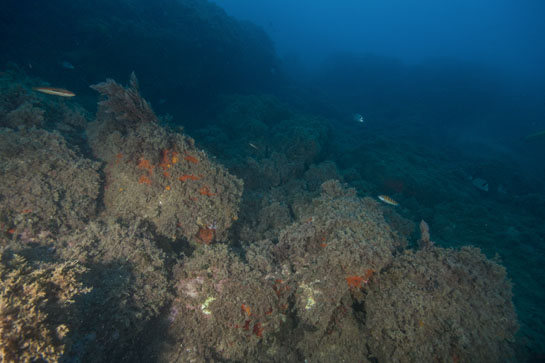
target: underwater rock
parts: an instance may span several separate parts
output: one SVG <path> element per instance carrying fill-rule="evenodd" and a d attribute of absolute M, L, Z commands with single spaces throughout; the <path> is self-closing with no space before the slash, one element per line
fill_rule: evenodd
<path fill-rule="evenodd" d="M 406 251 L 370 286 L 365 301 L 366 323 L 366 341 L 373 356 L 380 361 L 454 361 L 491 362 L 512 361 L 514 357 L 514 337 L 518 328 L 515 311 L 512 301 L 512 284 L 507 280 L 505 268 L 485 257 L 478 248 L 464 247 L 458 250 L 430 247 L 416 252 Z"/>
<path fill-rule="evenodd" d="M 330 181 L 323 184 L 321 196 L 313 200 L 311 209 L 300 218 L 299 222 L 287 228 L 280 234 L 276 252 L 278 256 L 285 256 L 284 263 L 288 262 L 300 282 L 310 283 L 319 280 L 314 289 L 321 289 L 323 298 L 315 308 L 325 308 L 330 314 L 342 298 L 350 289 L 350 284 L 345 281 L 348 276 L 365 276 L 370 268 L 377 272 L 393 260 L 393 252 L 403 243 L 384 221 L 378 203 L 368 198 L 360 199 L 349 189 L 343 189 L 337 181 Z M 301 309 L 306 303 L 300 301 L 299 310 L 300 318 L 317 327 L 325 328 L 323 320 L 317 320 L 316 310 Z"/>
<path fill-rule="evenodd" d="M 8 127 L 15 128 L 22 126 L 27 127 L 32 127 L 34 126 L 39 127 L 43 125 L 44 119 L 45 110 L 39 107 L 34 106 L 31 102 L 26 101 L 5 115 L 5 118 L 2 123 L 3 124 Z"/>
<path fill-rule="evenodd" d="M 262 270 L 271 265 L 276 267 L 268 273 L 276 276 L 279 283 L 275 290 L 288 296 L 291 303 L 289 309 L 296 316 L 298 336 L 292 338 L 290 344 L 306 357 L 321 356 L 330 356 L 328 352 L 334 351 L 338 353 L 343 349 L 349 349 L 341 354 L 347 356 L 359 350 L 360 346 L 351 347 L 334 339 L 327 346 L 323 342 L 334 332 L 343 335 L 350 335 L 349 330 L 357 327 L 358 323 L 354 318 L 353 305 L 361 304 L 364 297 L 363 290 L 372 282 L 373 276 L 393 261 L 395 251 L 406 243 L 403 238 L 389 228 L 382 216 L 380 204 L 369 198 L 359 199 L 353 189 L 346 189 L 337 181 L 331 180 L 322 184 L 322 193 L 300 212 L 298 221 L 283 229 L 278 236 L 278 244 L 262 241 L 249 248 L 247 254 L 254 257 L 253 264 L 262 261 L 258 265 Z M 275 262 L 268 264 L 264 262 L 271 259 Z"/>
<path fill-rule="evenodd" d="M 113 220 L 102 220 L 91 223 L 85 228 L 64 236 L 56 242 L 56 252 L 63 260 L 77 260 L 88 269 L 84 280 L 88 286 L 93 287 L 93 291 L 81 298 L 81 315 L 82 325 L 78 331 L 72 334 L 72 338 L 82 345 L 89 334 L 94 334 L 99 344 L 88 342 L 81 347 L 67 351 L 66 356 L 76 360 L 89 361 L 103 361 L 112 360 L 119 361 L 122 357 L 128 359 L 131 345 L 152 319 L 158 316 L 161 309 L 171 297 L 168 288 L 167 256 L 156 244 L 155 236 L 144 221 L 135 221 L 128 226 L 121 225 Z"/>
<path fill-rule="evenodd" d="M 28 262 L 22 257 L 0 248 L 0 362 L 10 362 L 59 361 L 72 341 L 68 336 L 73 330 L 77 330 L 79 323 L 76 318 L 74 303 L 76 298 L 92 290 L 88 288 L 84 288 L 80 276 L 87 271 L 82 265 L 74 261 L 61 263 L 34 265 Z"/>
<path fill-rule="evenodd" d="M 289 183 L 301 178 L 310 165 L 321 160 L 328 145 L 328 137 L 330 133 L 329 120 L 313 115 L 298 113 L 271 95 L 231 95 L 223 98 L 225 104 L 217 117 L 217 123 L 199 132 L 198 137 L 208 149 L 229 166 L 233 173 L 244 180 L 246 189 L 263 190 Z"/>
<path fill-rule="evenodd" d="M 272 274 L 267 275 L 255 268 L 251 268 L 224 245 L 215 245 L 196 250 L 192 256 L 181 260 L 174 268 L 173 276 L 175 296 L 167 317 L 169 338 L 162 343 L 162 354 L 161 361 L 170 362 L 178 359 L 182 361 L 203 361 L 211 359 L 250 361 L 257 357 L 266 357 L 279 348 L 277 336 L 288 312 L 287 294 L 283 294 L 275 289 L 282 284 Z"/>
<path fill-rule="evenodd" d="M 242 181 L 231 175 L 225 168 L 211 160 L 206 153 L 196 147 L 193 139 L 183 134 L 171 132 L 158 124 L 158 119 L 147 102 L 140 97 L 134 74 L 129 87 L 125 88 L 110 80 L 94 87 L 106 96 L 106 100 L 100 102 L 96 121 L 89 126 L 88 131 L 91 147 L 96 156 L 105 161 L 106 185 L 104 199 L 108 215 L 121 217 L 128 221 L 140 218 L 152 221 L 158 233 L 171 239 L 184 238 L 195 244 L 208 244 L 214 241 L 225 241 L 228 229 L 237 218 L 238 208 L 243 186 Z"/>
<path fill-rule="evenodd" d="M 88 118 L 88 112 L 76 103 L 63 100 L 46 94 L 40 94 L 39 91 L 49 93 L 61 92 L 74 96 L 69 91 L 47 87 L 33 87 L 37 84 L 48 84 L 41 79 L 30 77 L 20 70 L 16 69 L 5 72 L 0 72 L 0 126 L 15 129 L 36 127 L 37 128 L 55 129 L 62 134 L 73 148 L 83 146 L 87 143 L 82 134 Z"/>
<path fill-rule="evenodd" d="M 0 167 L 3 176 L 0 182 L 0 222 L 8 229 L 13 229 L 12 235 L 16 237 L 25 230 L 27 234 L 36 235 L 43 231 L 67 230 L 73 227 L 81 227 L 96 215 L 101 178 L 98 172 L 100 163 L 83 158 L 69 148 L 64 138 L 57 133 L 33 129 L 21 129 L 16 131 L 0 128 Z"/>

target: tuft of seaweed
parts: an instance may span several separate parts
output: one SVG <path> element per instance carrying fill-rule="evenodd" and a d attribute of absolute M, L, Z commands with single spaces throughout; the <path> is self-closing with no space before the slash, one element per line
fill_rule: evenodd
<path fill-rule="evenodd" d="M 432 247 L 434 244 L 430 237 L 430 232 L 428 223 L 424 220 L 421 220 L 419 226 L 421 234 L 421 238 L 417 241 L 419 249 L 424 249 Z"/>
<path fill-rule="evenodd" d="M 107 81 L 89 86 L 107 98 L 99 102 L 99 106 L 102 107 L 105 112 L 114 114 L 116 120 L 133 122 L 137 123 L 142 122 L 157 122 L 157 118 L 152 109 L 148 101 L 141 97 L 137 77 L 133 71 L 130 76 L 129 87 L 124 87 L 116 82 L 112 79 L 105 80 Z"/>

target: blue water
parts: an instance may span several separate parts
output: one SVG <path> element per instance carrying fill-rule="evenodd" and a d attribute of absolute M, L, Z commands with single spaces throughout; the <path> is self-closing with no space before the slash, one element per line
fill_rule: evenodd
<path fill-rule="evenodd" d="M 506 360 L 535 362 L 545 360 L 545 162 L 545 92 L 545 4 L 538 1 L 479 0 L 450 2 L 422 1 L 416 4 L 399 1 L 278 1 L 262 2 L 185 0 L 5 1 L 0 14 L 0 125 L 6 133 L 34 128 L 57 134 L 78 157 L 97 161 L 96 211 L 81 224 L 57 225 L 53 237 L 66 242 L 93 223 L 105 223 L 107 231 L 145 225 L 145 232 L 135 234 L 162 252 L 145 252 L 159 259 L 166 287 L 159 300 L 154 293 L 137 295 L 152 312 L 145 318 L 120 306 L 119 315 L 131 316 L 125 332 L 105 317 L 97 323 L 90 317 L 101 309 L 92 306 L 140 272 L 140 265 L 124 265 L 106 252 L 100 262 L 86 265 L 92 272 L 84 280 L 95 288 L 93 297 L 81 302 L 81 322 L 73 328 L 61 361 L 163 361 L 188 359 L 226 361 L 275 361 L 274 354 L 267 355 L 268 328 L 253 320 L 245 335 L 252 348 L 241 356 L 228 356 L 229 349 L 214 341 L 202 343 L 202 355 L 182 332 L 177 277 L 191 278 L 191 262 L 201 246 L 185 236 L 164 234 L 151 217 L 110 216 L 108 191 L 112 162 L 96 151 L 99 141 L 88 126 L 97 113 L 97 93 L 88 86 L 112 79 L 125 86 L 132 71 L 138 76 L 139 90 L 168 132 L 182 132 L 195 140 L 196 147 L 245 183 L 238 218 L 215 243 L 224 245 L 248 267 L 250 256 L 268 243 L 277 244 L 292 224 L 301 223 L 322 182 L 336 178 L 362 198 L 388 195 L 400 205 L 394 208 L 382 204 L 388 226 L 405 237 L 408 245 L 394 252 L 397 257 L 403 249 L 418 250 L 420 220 L 427 221 L 434 245 L 442 248 L 479 247 L 486 257 L 506 267 L 519 327 L 514 339 L 504 341 L 516 354 Z M 32 194 L 28 188 L 6 193 L 7 181 L 0 196 L 3 248 L 35 261 L 64 262 L 61 244 L 44 245 L 30 231 L 12 209 L 12 201 Z M 297 312 L 297 300 L 305 290 L 294 277 L 285 327 L 273 332 L 287 361 L 328 361 L 295 344 L 316 330 L 306 328 Z M 315 339 L 328 341 L 346 314 L 353 317 L 356 330 L 365 331 L 365 297 L 347 294 L 333 315 L 323 315 L 330 323 L 326 334 Z M 33 92 L 38 85 L 68 89 L 78 96 L 66 100 Z M 33 105 L 43 121 L 12 112 L 26 102 Z M 66 109 L 85 108 L 83 123 L 67 120 Z M 347 351 L 344 360 L 373 361 L 373 351 L 360 357 Z M 113 270 L 118 274 L 108 284 L 96 284 Z M 164 142 L 158 139 L 152 147 L 142 140 L 142 154 Z M 176 344 L 186 344 L 187 351 L 177 354 Z M 120 155 L 137 165 L 138 156 Z M 439 334 L 430 340 L 448 346 Z M 108 311 L 116 311 L 118 301 L 113 299 Z M 216 221 L 209 220 L 206 228 L 216 229 Z M 3 156 L 3 171 L 12 156 Z M 231 334 L 222 324 L 219 335 Z M 233 295 L 238 307 L 244 297 Z M 94 232 L 99 241 L 107 232 Z M 458 353 L 450 354 L 452 361 L 460 360 Z M 406 361 L 418 361 L 408 353 Z M 21 180 L 32 180 L 31 172 Z"/>

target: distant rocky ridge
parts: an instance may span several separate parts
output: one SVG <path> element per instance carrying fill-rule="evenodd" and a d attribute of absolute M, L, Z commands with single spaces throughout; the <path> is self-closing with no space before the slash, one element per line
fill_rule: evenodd
<path fill-rule="evenodd" d="M 107 1 L 56 0 L 33 6 L 13 0 L 6 0 L 2 5 L 0 20 L 3 40 L 0 44 L 0 63 L 13 62 L 24 66 L 30 74 L 46 79 L 53 79 L 80 95 L 93 95 L 87 86 L 107 78 L 124 79 L 131 70 L 135 71 L 146 91 L 146 96 L 155 105 L 168 104 L 170 113 L 183 112 L 187 114 L 203 111 L 218 94 L 253 90 L 260 92 L 271 90 L 279 78 L 279 64 L 271 41 L 263 31 L 253 24 L 237 21 L 216 5 L 205 0 Z M 90 98 L 86 106 L 92 107 Z"/>

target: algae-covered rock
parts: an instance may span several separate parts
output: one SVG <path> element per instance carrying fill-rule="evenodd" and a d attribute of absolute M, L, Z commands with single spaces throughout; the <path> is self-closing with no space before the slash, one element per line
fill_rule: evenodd
<path fill-rule="evenodd" d="M 240 257 L 229 251 L 225 245 L 215 245 L 196 250 L 195 254 L 189 258 L 184 258 L 174 269 L 173 277 L 176 296 L 171 306 L 168 317 L 171 342 L 164 347 L 164 361 L 171 361 L 177 357 L 182 361 L 203 361 L 214 358 L 244 361 L 252 360 L 257 356 L 266 357 L 263 348 L 272 349 L 277 345 L 276 337 L 286 317 L 288 300 L 274 289 L 281 284 L 273 275 L 266 276 L 261 270 L 247 266 Z M 181 343 L 184 347 L 183 351 L 179 349 Z"/>
<path fill-rule="evenodd" d="M 231 95 L 224 98 L 223 110 L 218 114 L 216 123 L 197 133 L 197 139 L 202 140 L 206 148 L 228 165 L 234 174 L 244 179 L 246 188 L 254 190 L 264 190 L 292 182 L 301 177 L 311 164 L 320 161 L 325 154 L 329 142 L 328 138 L 331 132 L 328 120 L 315 115 L 298 113 L 271 95 Z"/>
<path fill-rule="evenodd" d="M 166 254 L 156 246 L 153 235 L 145 224 L 137 221 L 128 227 L 112 221 L 91 222 L 85 229 L 77 230 L 58 241 L 56 250 L 63 259 L 79 261 L 90 270 L 85 276 L 85 282 L 94 289 L 82 299 L 81 318 L 85 323 L 77 334 L 78 341 L 83 347 L 70 351 L 68 355 L 89 361 L 119 360 L 115 357 L 129 357 L 126 351 L 149 322 L 157 316 L 170 297 L 167 278 Z M 95 336 L 92 341 L 87 341 L 89 335 Z"/>
<path fill-rule="evenodd" d="M 40 103 L 39 97 L 31 92 L 25 83 L 29 79 L 25 76 L 23 79 L 22 75 L 11 72 L 0 72 L 0 127 L 18 128 L 19 127 L 38 127 L 43 126 L 45 110 Z"/>
<path fill-rule="evenodd" d="M 365 301 L 367 341 L 370 351 L 380 362 L 397 361 L 420 362 L 424 361 L 503 362 L 514 361 L 514 335 L 518 328 L 512 297 L 512 285 L 506 278 L 505 268 L 488 259 L 476 248 L 464 247 L 458 250 L 431 247 L 417 252 L 407 251 L 396 260 L 370 287 Z"/>
<path fill-rule="evenodd" d="M 88 112 L 78 104 L 60 97 L 40 93 L 34 89 L 36 85 L 48 85 L 41 79 L 32 77 L 16 67 L 9 70 L 0 72 L 0 127 L 16 129 L 25 128 L 36 128 L 55 129 L 63 135 L 72 146 L 85 147 L 85 140 L 82 133 L 89 118 Z"/>
<path fill-rule="evenodd" d="M 0 221 L 6 230 L 10 230 L 12 235 L 16 237 L 23 233 L 27 236 L 34 235 L 42 231 L 66 230 L 73 227 L 81 227 L 96 215 L 101 178 L 98 172 L 100 164 L 82 157 L 69 148 L 64 138 L 56 133 L 43 130 L 27 129 L 14 130 L 3 128 L 0 132 L 0 168 L 2 175 L 0 182 Z"/>
<path fill-rule="evenodd" d="M 72 306 L 77 295 L 84 294 L 92 290 L 83 286 L 79 277 L 87 270 L 77 262 L 70 262 L 33 266 L 20 256 L 11 254 L 0 249 L 0 362 L 28 362 L 41 361 L 56 362 L 61 358 L 67 346 L 70 341 L 67 336 L 77 323 L 73 315 Z"/>
<path fill-rule="evenodd" d="M 284 229 L 279 236 L 279 241 L 273 250 L 279 264 L 283 265 L 282 270 L 290 272 L 284 278 L 294 285 L 295 308 L 297 316 L 305 331 L 305 338 L 299 342 L 300 349 L 310 355 L 318 348 L 317 343 L 322 337 L 339 329 L 341 316 L 350 315 L 352 299 L 342 300 L 351 296 L 357 302 L 361 302 L 364 296 L 361 291 L 372 280 L 373 276 L 391 263 L 394 257 L 394 252 L 404 244 L 403 239 L 390 229 L 384 220 L 380 206 L 374 201 L 368 198 L 361 199 L 356 196 L 354 190 L 343 188 L 337 180 L 323 183 L 321 195 L 299 211 L 299 221 Z"/>
<path fill-rule="evenodd" d="M 225 241 L 226 231 L 237 218 L 238 206 L 242 191 L 242 182 L 208 157 L 206 153 L 196 147 L 192 139 L 180 133 L 171 132 L 160 126 L 148 103 L 140 97 L 134 75 L 129 88 L 123 88 L 111 80 L 93 87 L 108 97 L 100 105 L 97 121 L 89 128 L 90 142 L 94 153 L 107 163 L 105 171 L 106 175 L 105 202 L 107 214 L 121 217 L 128 221 L 140 218 L 151 221 L 161 235 L 174 239 L 182 237 L 192 242 L 208 244 L 214 241 Z"/>

